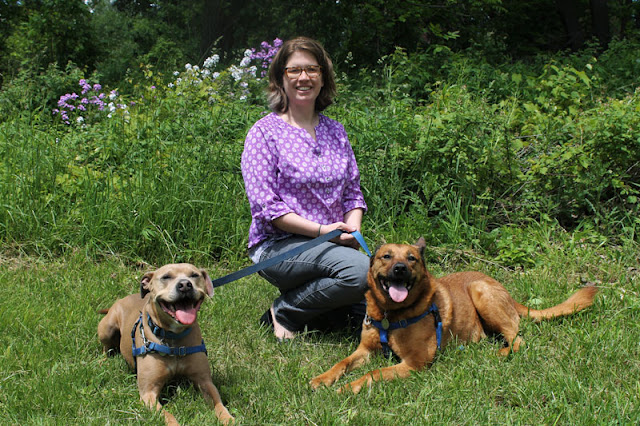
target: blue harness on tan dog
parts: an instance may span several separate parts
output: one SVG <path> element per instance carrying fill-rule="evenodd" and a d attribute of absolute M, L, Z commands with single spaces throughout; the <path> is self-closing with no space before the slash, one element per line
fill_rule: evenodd
<path fill-rule="evenodd" d="M 443 327 L 439 311 L 435 303 L 433 303 L 427 311 L 417 317 L 406 319 L 391 323 L 385 317 L 383 320 L 379 321 L 374 320 L 366 314 L 364 320 L 365 324 L 370 324 L 375 326 L 379 330 L 380 340 L 382 347 L 384 356 L 387 357 L 390 353 L 390 348 L 388 342 L 388 332 L 392 330 L 404 328 L 416 323 L 428 315 L 433 313 L 436 329 L 437 347 L 439 351 L 441 348 L 442 331 Z"/>
<path fill-rule="evenodd" d="M 134 325 L 131 332 L 132 342 L 132 352 L 134 359 L 134 363 L 137 371 L 137 366 L 136 357 L 144 355 L 148 353 L 160 353 L 161 355 L 176 356 L 184 356 L 200 352 L 208 353 L 203 340 L 201 345 L 188 347 L 183 346 L 179 347 L 173 347 L 149 341 L 145 335 L 142 318 L 143 318 L 142 311 L 139 318 Z M 192 331 L 191 327 L 178 334 L 165 330 L 153 323 L 151 317 L 147 313 L 147 323 L 154 335 L 162 339 L 166 338 L 173 339 L 179 339 L 185 337 Z M 141 337 L 143 341 L 143 346 L 136 348 L 135 339 L 135 332 L 139 325 Z"/>

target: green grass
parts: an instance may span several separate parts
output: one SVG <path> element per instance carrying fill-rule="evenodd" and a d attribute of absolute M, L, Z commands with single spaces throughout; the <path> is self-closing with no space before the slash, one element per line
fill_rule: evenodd
<path fill-rule="evenodd" d="M 567 237 L 538 251 L 533 268 L 515 272 L 477 257 L 453 254 L 444 262 L 429 265 L 437 276 L 455 270 L 480 269 L 500 279 L 519 302 L 547 306 L 562 301 L 584 281 L 597 282 L 602 288 L 592 308 L 569 318 L 537 324 L 523 319 L 520 332 L 527 345 L 518 353 L 503 360 L 495 356 L 500 342 L 491 339 L 461 348 L 452 346 L 439 353 L 432 368 L 412 375 L 409 379 L 377 384 L 357 395 L 339 395 L 332 389 L 311 390 L 307 381 L 354 351 L 358 341 L 345 334 L 308 334 L 287 344 L 277 344 L 270 331 L 258 325 L 258 319 L 277 292 L 256 274 L 218 289 L 199 315 L 216 386 L 239 424 L 370 424 L 633 424 L 640 421 L 640 308 L 637 246 L 609 247 L 574 243 Z M 111 257 L 97 263 L 79 250 L 58 258 L 6 257 L 0 259 L 0 418 L 6 424 L 163 424 L 163 417 L 146 409 L 139 401 L 136 380 L 122 358 L 102 355 L 96 332 L 100 316 L 95 310 L 108 306 L 117 298 L 136 291 L 144 268 Z M 215 417 L 195 388 L 181 381 L 167 389 L 168 409 L 184 424 L 215 424 Z M 338 383 L 343 384 L 372 368 L 391 363 L 379 355 L 366 367 L 353 372 Z M 215 278 L 229 272 L 214 265 L 203 265 Z"/>

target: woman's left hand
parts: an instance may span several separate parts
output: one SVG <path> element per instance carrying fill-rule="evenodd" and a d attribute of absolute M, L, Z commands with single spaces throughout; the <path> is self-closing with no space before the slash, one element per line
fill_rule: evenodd
<path fill-rule="evenodd" d="M 328 233 L 336 229 L 339 229 L 345 231 L 340 235 L 330 240 L 330 241 L 335 243 L 341 245 L 358 249 L 360 245 L 355 237 L 349 233 L 356 231 L 358 229 L 355 227 L 347 224 L 343 222 L 337 222 L 327 225 L 322 225 L 321 230 L 321 235 Z"/>
<path fill-rule="evenodd" d="M 344 233 L 339 236 L 339 241 L 336 243 L 338 244 L 356 249 L 356 250 L 360 248 L 360 244 L 359 243 L 355 237 L 349 233 Z"/>

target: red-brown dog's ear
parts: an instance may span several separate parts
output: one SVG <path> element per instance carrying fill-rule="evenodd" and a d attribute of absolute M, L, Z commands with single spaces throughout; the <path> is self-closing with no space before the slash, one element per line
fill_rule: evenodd
<path fill-rule="evenodd" d="M 208 295 L 210 297 L 214 295 L 214 288 L 211 279 L 206 271 L 207 270 L 202 269 L 200 270 L 205 280 L 206 286 L 206 291 Z"/>
<path fill-rule="evenodd" d="M 370 257 L 370 266 L 372 266 L 374 262 L 376 255 L 381 246 L 377 246 L 372 253 L 372 255 Z"/>
<path fill-rule="evenodd" d="M 140 283 L 140 290 L 141 298 L 144 298 L 150 291 L 150 283 L 154 274 L 154 272 L 148 272 L 141 278 Z"/>
<path fill-rule="evenodd" d="M 419 249 L 420 255 L 424 264 L 424 253 L 426 246 L 426 242 L 424 238 L 424 237 L 421 236 L 416 242 L 414 245 L 415 246 Z"/>

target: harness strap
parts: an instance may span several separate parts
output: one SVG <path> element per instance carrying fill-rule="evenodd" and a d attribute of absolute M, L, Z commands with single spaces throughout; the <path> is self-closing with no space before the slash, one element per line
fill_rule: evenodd
<path fill-rule="evenodd" d="M 151 330 L 153 334 L 161 339 L 167 338 L 172 339 L 180 339 L 189 335 L 192 330 L 191 326 L 182 332 L 177 334 L 170 331 L 164 329 L 155 324 L 152 320 L 149 314 L 147 312 L 147 323 Z"/>
<path fill-rule="evenodd" d="M 145 336 L 142 319 L 142 313 L 141 311 L 140 316 L 133 326 L 131 334 L 132 340 L 132 353 L 134 360 L 134 367 L 137 372 L 137 357 L 150 353 L 159 353 L 170 356 L 185 356 L 200 352 L 208 353 L 203 339 L 201 345 L 188 347 L 183 346 L 179 347 L 172 347 L 148 341 Z M 141 336 L 143 341 L 143 346 L 136 348 L 135 339 L 136 327 L 140 327 Z"/>
<path fill-rule="evenodd" d="M 399 321 L 391 323 L 386 320 L 386 318 L 381 321 L 374 320 L 367 315 L 365 317 L 365 323 L 368 322 L 373 325 L 379 330 L 380 340 L 384 355 L 388 357 L 390 350 L 388 343 L 388 335 L 389 331 L 402 328 L 405 328 L 419 321 L 428 315 L 433 313 L 436 328 L 437 348 L 441 350 L 441 343 L 443 326 L 439 311 L 435 303 L 433 303 L 427 311 L 416 317 L 408 319 L 403 319 Z"/>
<path fill-rule="evenodd" d="M 147 353 L 151 353 L 155 352 L 171 356 L 184 356 L 200 352 L 207 353 L 206 347 L 203 340 L 201 345 L 188 347 L 180 346 L 182 347 L 171 347 L 153 342 L 149 342 L 144 346 L 138 348 L 134 347 L 133 350 L 133 356 L 135 357 L 143 355 Z"/>

